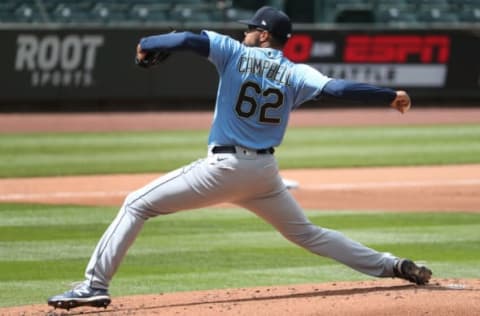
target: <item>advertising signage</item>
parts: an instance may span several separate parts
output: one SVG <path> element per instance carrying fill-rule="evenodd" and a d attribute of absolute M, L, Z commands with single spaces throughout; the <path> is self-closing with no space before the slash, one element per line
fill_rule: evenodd
<path fill-rule="evenodd" d="M 94 80 L 92 73 L 95 67 L 97 52 L 104 44 L 104 36 L 101 34 L 77 34 L 73 33 L 62 36 L 58 34 L 52 34 L 42 35 L 31 33 L 19 33 L 16 38 L 16 51 L 14 63 L 14 71 L 26 73 L 29 78 L 30 86 L 34 87 L 45 86 L 66 86 L 87 87 L 92 85 Z"/>
<path fill-rule="evenodd" d="M 4 47 L 0 52 L 0 78 L 3 87 L 0 91 L 0 102 L 20 101 L 77 100 L 105 101 L 117 99 L 161 102 L 165 99 L 172 103 L 177 100 L 210 101 L 215 98 L 218 76 L 214 67 L 205 59 L 191 53 L 176 53 L 156 70 L 146 70 L 136 67 L 133 62 L 135 47 L 141 37 L 170 31 L 160 29 L 68 28 L 59 30 L 22 28 L 0 30 Z M 294 62 L 309 64 L 328 76 L 408 90 L 413 97 L 419 96 L 437 98 L 480 98 L 480 39 L 474 30 L 431 30 L 425 29 L 411 30 L 322 30 L 305 28 L 296 30 L 285 47 L 284 54 Z M 241 28 L 221 32 L 240 40 L 244 37 Z M 249 67 L 246 59 L 244 67 Z"/>
<path fill-rule="evenodd" d="M 427 34 L 381 33 L 375 34 L 351 33 L 346 35 L 340 34 L 327 41 L 324 37 L 311 34 L 297 34 L 293 36 L 285 49 L 285 53 L 292 61 L 307 63 L 329 76 L 387 86 L 397 87 L 399 86 L 435 88 L 444 87 L 447 79 L 448 67 L 451 57 L 451 39 L 449 34 Z"/>

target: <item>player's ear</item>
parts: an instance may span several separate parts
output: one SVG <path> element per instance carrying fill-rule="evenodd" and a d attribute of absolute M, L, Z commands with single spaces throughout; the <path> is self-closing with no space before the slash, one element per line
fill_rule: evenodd
<path fill-rule="evenodd" d="M 261 42 L 271 41 L 272 39 L 272 35 L 267 31 L 262 31 L 260 34 L 259 38 Z"/>

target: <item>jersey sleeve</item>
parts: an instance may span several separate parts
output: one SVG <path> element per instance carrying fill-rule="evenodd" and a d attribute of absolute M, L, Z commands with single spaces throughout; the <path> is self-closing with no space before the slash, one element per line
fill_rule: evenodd
<path fill-rule="evenodd" d="M 322 91 L 325 86 L 332 78 L 326 76 L 320 72 L 310 66 L 303 64 L 298 64 L 296 68 L 296 74 L 298 74 L 298 90 L 296 94 L 295 103 L 295 107 L 299 106 L 303 103 L 312 100 L 316 100 L 320 95 Z"/>
<path fill-rule="evenodd" d="M 235 40 L 228 36 L 217 33 L 212 31 L 207 31 L 205 30 L 201 33 L 207 35 L 210 41 L 210 47 L 208 59 L 214 64 L 219 72 L 222 73 L 231 57 L 232 56 L 241 49 L 241 43 Z"/>
<path fill-rule="evenodd" d="M 322 95 L 349 100 L 371 103 L 386 104 L 390 104 L 395 99 L 397 94 L 395 90 L 389 88 L 381 87 L 365 83 L 361 83 L 357 82 L 340 79 L 335 79 L 328 82 L 322 91 Z"/>

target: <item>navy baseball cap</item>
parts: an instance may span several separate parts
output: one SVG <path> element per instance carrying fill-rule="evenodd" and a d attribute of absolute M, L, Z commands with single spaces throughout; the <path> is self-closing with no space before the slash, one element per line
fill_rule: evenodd
<path fill-rule="evenodd" d="M 243 20 L 237 21 L 243 24 L 246 24 L 250 26 L 254 26 L 267 31 L 273 35 L 277 39 L 285 41 L 291 37 L 292 29 L 292 24 L 289 17 L 283 12 L 272 7 L 264 6 L 256 11 L 253 17 L 249 20 Z"/>

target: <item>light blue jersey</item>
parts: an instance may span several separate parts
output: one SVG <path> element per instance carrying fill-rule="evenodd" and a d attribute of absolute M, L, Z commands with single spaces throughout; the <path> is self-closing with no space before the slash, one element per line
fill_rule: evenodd
<path fill-rule="evenodd" d="M 290 112 L 305 102 L 316 98 L 330 79 L 308 65 L 293 63 L 283 56 L 281 51 L 268 48 L 248 47 L 229 37 L 212 31 L 203 31 L 210 39 L 210 52 L 209 59 L 216 67 L 220 77 L 213 122 L 209 138 L 209 145 L 238 145 L 253 149 L 276 147 L 282 142 L 288 122 Z"/>

